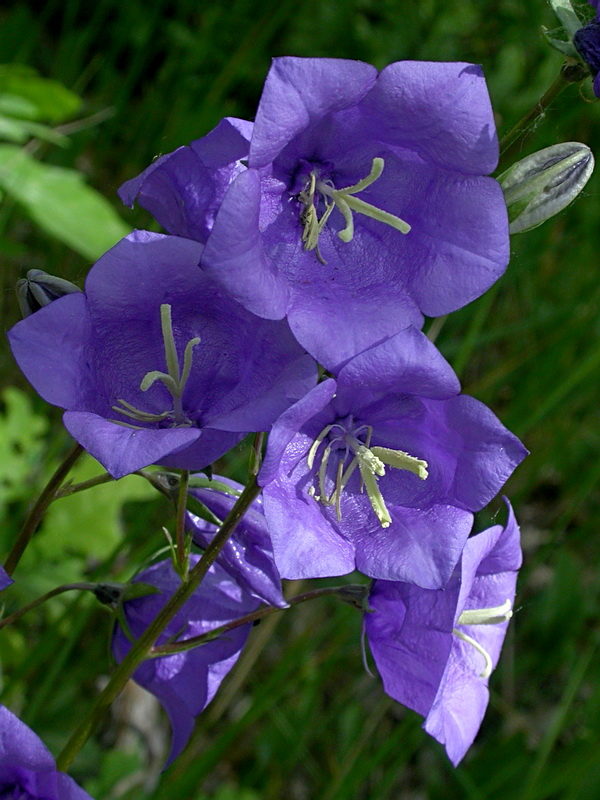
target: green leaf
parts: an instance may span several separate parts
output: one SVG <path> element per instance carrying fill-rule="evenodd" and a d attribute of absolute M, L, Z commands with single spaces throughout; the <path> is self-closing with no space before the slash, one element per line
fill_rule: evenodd
<path fill-rule="evenodd" d="M 0 397 L 6 409 L 0 416 L 0 516 L 5 502 L 27 496 L 30 490 L 27 479 L 39 461 L 44 447 L 43 436 L 49 424 L 45 418 L 34 413 L 29 399 L 26 394 L 13 387 L 7 387 Z"/>
<path fill-rule="evenodd" d="M 75 171 L 39 163 L 27 153 L 12 145 L 0 145 L 0 186 L 24 207 L 29 216 L 47 232 L 66 244 L 88 259 L 95 260 L 120 239 L 129 233 L 130 229 L 120 218 L 106 199 L 93 189 L 85 184 L 82 175 Z"/>
<path fill-rule="evenodd" d="M 111 553 L 123 536 L 122 510 L 125 502 L 135 500 L 148 500 L 155 496 L 151 486 L 137 476 L 127 476 L 119 480 L 95 487 L 79 493 L 56 500 L 51 506 L 45 518 L 40 533 L 37 537 L 38 554 L 43 560 L 44 554 L 49 562 L 60 558 L 65 551 L 87 558 L 104 559 Z M 96 476 L 100 470 L 99 464 L 86 454 L 76 465 L 70 476 L 76 483 Z"/>
<path fill-rule="evenodd" d="M 11 95 L 27 100 L 30 104 L 30 113 L 26 115 L 31 119 L 44 120 L 55 124 L 73 116 L 80 109 L 82 102 L 80 98 L 60 83 L 52 80 L 40 77 L 35 70 L 24 65 L 14 64 L 0 65 L 0 93 Z"/>
<path fill-rule="evenodd" d="M 32 138 L 36 138 L 44 140 L 62 147 L 69 146 L 69 138 L 44 124 L 27 120 L 15 119 L 9 116 L 5 116 L 0 113 L 0 137 L 16 143 L 23 143 Z"/>

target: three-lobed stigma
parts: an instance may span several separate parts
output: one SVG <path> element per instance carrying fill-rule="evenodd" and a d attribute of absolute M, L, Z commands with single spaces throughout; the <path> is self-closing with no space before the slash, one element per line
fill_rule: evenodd
<path fill-rule="evenodd" d="M 314 250 L 321 263 L 326 264 L 319 250 L 319 238 L 334 208 L 338 209 L 344 218 L 345 226 L 337 235 L 343 242 L 350 242 L 354 235 L 354 225 L 353 212 L 359 213 L 388 225 L 405 234 L 411 230 L 411 226 L 402 219 L 354 196 L 373 184 L 381 175 L 384 168 L 384 159 L 375 157 L 369 175 L 352 185 L 337 190 L 331 180 L 320 180 L 317 172 L 312 170 L 305 188 L 297 196 L 303 207 L 300 218 L 303 228 L 302 239 L 305 250 Z M 324 200 L 325 209 L 319 219 L 317 208 L 320 197 Z"/>
<path fill-rule="evenodd" d="M 351 424 L 334 423 L 325 427 L 314 441 L 307 455 L 307 462 L 309 469 L 313 468 L 318 450 L 325 443 L 317 473 L 318 493 L 313 485 L 309 490 L 309 494 L 322 505 L 335 507 L 337 520 L 341 521 L 341 500 L 343 492 L 354 472 L 358 467 L 360 474 L 360 492 L 366 491 L 373 510 L 383 529 L 390 526 L 392 519 L 378 485 L 378 479 L 384 476 L 386 466 L 409 471 L 424 480 L 428 477 L 427 462 L 410 455 L 403 451 L 377 446 L 370 447 L 373 431 L 371 426 L 363 425 L 353 428 Z M 338 459 L 336 470 L 335 486 L 332 492 L 328 495 L 325 484 L 329 462 L 333 451 L 343 454 Z M 336 434 L 332 437 L 328 437 L 332 430 Z M 346 467 L 346 461 L 351 459 Z"/>
<path fill-rule="evenodd" d="M 173 398 L 173 408 L 157 414 L 146 412 L 121 399 L 116 400 L 119 405 L 112 406 L 113 410 L 136 421 L 146 423 L 156 423 L 169 418 L 174 426 L 190 426 L 194 424 L 185 414 L 182 407 L 182 396 L 191 371 L 193 355 L 193 348 L 200 343 L 200 337 L 195 337 L 189 340 L 185 347 L 183 361 L 183 368 L 181 372 L 173 332 L 171 310 L 171 304 L 161 304 L 160 308 L 161 324 L 167 372 L 153 370 L 145 374 L 140 384 L 141 391 L 145 392 L 157 381 L 162 382 Z M 111 420 L 119 424 L 127 425 L 129 424 L 119 420 Z"/>

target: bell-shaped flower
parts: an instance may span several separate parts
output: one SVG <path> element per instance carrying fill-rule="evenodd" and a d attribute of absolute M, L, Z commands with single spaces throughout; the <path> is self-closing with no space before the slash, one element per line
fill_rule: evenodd
<path fill-rule="evenodd" d="M 235 302 L 197 266 L 203 249 L 197 242 L 138 230 L 121 241 L 99 259 L 86 278 L 85 291 L 61 297 L 17 324 L 9 333 L 12 350 L 24 374 L 45 400 L 67 410 L 62 419 L 72 436 L 116 478 L 154 463 L 185 469 L 202 469 L 235 445 L 247 432 L 267 429 L 278 415 L 315 384 L 317 371 L 313 359 L 297 344 L 286 322 L 260 319 Z"/>
<path fill-rule="evenodd" d="M 498 661 L 514 602 L 517 574 L 522 559 L 518 528 L 512 509 L 508 506 L 508 519 L 505 529 L 499 524 L 467 540 L 459 565 L 444 590 L 427 590 L 407 583 L 382 581 L 374 582 L 369 601 L 372 612 L 365 615 L 365 629 L 370 648 L 388 695 L 425 717 L 424 730 L 445 746 L 447 754 L 455 766 L 461 761 L 477 734 L 489 701 L 488 680 Z"/>
<path fill-rule="evenodd" d="M 48 749 L 33 731 L 4 706 L 0 705 L 0 798 L 8 800 L 92 800 L 89 794 L 79 787 L 72 778 L 57 769 L 55 760 Z"/>
<path fill-rule="evenodd" d="M 282 594 L 281 580 L 274 562 L 272 545 L 263 510 L 263 499 L 259 495 L 247 510 L 220 552 L 217 561 L 242 587 L 268 604 L 284 608 L 288 605 Z M 235 481 L 221 476 L 215 476 L 203 486 L 192 486 L 188 493 L 205 506 L 215 518 L 212 522 L 188 511 L 187 518 L 188 527 L 196 544 L 203 548 L 208 546 L 231 510 L 244 487 Z M 198 478 L 202 481 L 203 476 L 191 476 L 191 482 Z"/>
<path fill-rule="evenodd" d="M 134 680 L 159 700 L 169 716 L 172 728 L 172 740 L 167 765 L 171 763 L 183 750 L 193 730 L 195 719 L 211 701 L 222 681 L 235 664 L 246 642 L 251 626 L 247 623 L 193 649 L 145 661 L 134 673 Z M 260 601 L 241 588 L 219 565 L 213 565 L 198 588 L 175 616 L 159 639 L 157 644 L 173 643 L 201 635 L 252 612 L 260 605 Z M 124 602 L 123 611 L 129 635 L 136 639 L 143 633 L 179 586 L 182 579 L 175 573 L 171 561 L 161 561 L 140 573 L 134 580 L 156 587 L 159 592 Z M 130 649 L 132 643 L 119 624 L 115 630 L 112 647 L 116 660 L 121 662 Z M 191 555 L 191 567 L 197 563 L 199 556 Z"/>
<path fill-rule="evenodd" d="M 459 395 L 459 380 L 431 342 L 422 333 L 410 328 L 351 359 L 334 378 L 322 382 L 281 416 L 270 433 L 266 456 L 259 475 L 276 564 L 283 578 L 308 578 L 346 574 L 356 569 L 373 578 L 407 581 L 429 589 L 442 588 L 450 578 L 472 526 L 472 515 L 495 496 L 527 451 L 486 406 L 469 396 Z"/>
<path fill-rule="evenodd" d="M 410 324 L 420 328 L 423 314 L 437 316 L 455 310 L 482 294 L 503 272 L 510 256 L 506 207 L 499 186 L 489 175 L 497 165 L 498 146 L 491 104 L 480 67 L 467 63 L 396 62 L 379 73 L 368 63 L 337 59 L 285 57 L 275 59 L 266 80 L 252 132 L 237 120 L 226 120 L 206 137 L 166 157 L 121 190 L 122 199 L 131 204 L 137 195 L 169 232 L 206 241 L 202 264 L 230 293 L 253 312 L 268 318 L 287 317 L 295 336 L 328 370 Z M 228 177 L 233 180 L 215 217 L 216 202 Z"/>

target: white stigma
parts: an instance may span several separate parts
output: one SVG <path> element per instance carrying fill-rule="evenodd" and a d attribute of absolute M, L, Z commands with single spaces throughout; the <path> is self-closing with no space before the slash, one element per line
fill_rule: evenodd
<path fill-rule="evenodd" d="M 173 398 L 173 409 L 157 414 L 150 413 L 139 409 L 122 399 L 117 400 L 121 407 L 117 405 L 112 406 L 113 410 L 130 418 L 145 423 L 159 422 L 170 417 L 175 425 L 184 426 L 189 426 L 193 424 L 186 416 L 182 407 L 182 396 L 191 371 L 193 355 L 193 348 L 200 343 L 200 337 L 194 337 L 187 342 L 184 352 L 183 363 L 183 368 L 180 373 L 179 361 L 173 333 L 171 311 L 171 304 L 160 304 L 161 325 L 167 369 L 167 373 L 160 371 L 150 371 L 143 376 L 140 386 L 141 391 L 146 392 L 157 381 L 162 382 Z M 127 424 L 116 420 L 112 420 L 121 424 Z"/>

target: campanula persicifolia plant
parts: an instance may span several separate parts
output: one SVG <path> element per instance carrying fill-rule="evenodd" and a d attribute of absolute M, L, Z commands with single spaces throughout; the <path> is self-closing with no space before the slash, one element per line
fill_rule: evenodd
<path fill-rule="evenodd" d="M 89 796 L 65 774 L 130 678 L 158 698 L 170 719 L 171 743 L 165 767 L 178 760 L 202 714 L 243 651 L 254 622 L 326 595 L 353 603 L 364 615 L 363 632 L 387 695 L 426 718 L 423 726 L 457 767 L 477 735 L 488 703 L 488 686 L 512 615 L 521 556 L 519 528 L 509 503 L 507 521 L 474 534 L 475 515 L 492 502 L 528 451 L 483 402 L 462 392 L 458 377 L 423 328 L 426 317 L 446 316 L 483 294 L 501 277 L 508 265 L 511 233 L 528 230 L 564 208 L 582 190 L 594 165 L 590 150 L 574 142 L 515 164 L 495 181 L 500 146 L 482 68 L 470 63 L 399 61 L 380 70 L 360 61 L 285 56 L 272 61 L 253 122 L 227 117 L 205 136 L 162 156 L 120 188 L 120 197 L 148 209 L 167 233 L 138 230 L 122 239 L 90 268 L 83 289 L 34 269 L 17 289 L 24 318 L 8 332 L 13 355 L 28 381 L 47 402 L 64 409 L 63 424 L 77 443 L 31 510 L 0 577 L 0 589 L 6 589 L 44 513 L 54 499 L 135 473 L 154 487 L 175 512 L 172 529 L 147 530 L 155 553 L 143 563 L 128 563 L 128 581 L 72 584 L 56 590 L 89 590 L 114 613 L 102 635 L 111 641 L 115 668 L 55 760 L 34 734 L 5 708 L 0 709 L 0 797 L 75 800 Z M 213 472 L 213 464 L 253 433 L 247 483 Z M 64 481 L 82 449 L 101 462 L 107 475 L 73 487 Z M 329 579 L 294 596 L 285 580 Z M 41 598 L 4 619 L 5 626 L 46 598 Z M 357 584 L 330 579 L 354 573 Z M 519 126 L 509 133 L 508 146 L 521 134 Z"/>

